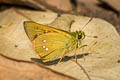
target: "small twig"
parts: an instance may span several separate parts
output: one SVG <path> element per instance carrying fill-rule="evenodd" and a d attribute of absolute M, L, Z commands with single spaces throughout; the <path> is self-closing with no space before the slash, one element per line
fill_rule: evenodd
<path fill-rule="evenodd" d="M 26 15 L 22 12 L 18 10 L 15 8 L 13 8 L 15 11 L 17 13 L 29 20 L 31 21 L 35 21 L 33 20 Z"/>
<path fill-rule="evenodd" d="M 81 65 L 73 59 L 70 60 L 74 62 L 83 70 L 84 74 L 85 73 L 89 80 L 91 80 L 90 76 L 88 74 L 84 68 L 81 66 L 83 65 Z"/>

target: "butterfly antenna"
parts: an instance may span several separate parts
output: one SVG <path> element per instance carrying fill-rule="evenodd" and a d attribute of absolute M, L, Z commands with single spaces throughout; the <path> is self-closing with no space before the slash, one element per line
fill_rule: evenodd
<path fill-rule="evenodd" d="M 83 30 L 89 22 L 93 20 L 93 18 L 91 18 L 83 27 L 81 30 Z"/>
<path fill-rule="evenodd" d="M 99 37 L 97 36 L 91 36 L 85 35 L 86 37 L 97 38 Z"/>

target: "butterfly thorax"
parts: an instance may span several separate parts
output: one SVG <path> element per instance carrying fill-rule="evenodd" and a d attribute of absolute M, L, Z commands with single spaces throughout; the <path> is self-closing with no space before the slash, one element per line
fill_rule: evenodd
<path fill-rule="evenodd" d="M 70 33 L 73 37 L 77 43 L 77 47 L 76 45 L 77 48 L 81 48 L 81 42 L 85 37 L 85 33 L 82 31 L 75 31 L 77 32 L 72 32 Z"/>

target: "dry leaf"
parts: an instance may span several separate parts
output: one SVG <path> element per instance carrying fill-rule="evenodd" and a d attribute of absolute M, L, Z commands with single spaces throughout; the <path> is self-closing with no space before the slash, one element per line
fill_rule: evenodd
<path fill-rule="evenodd" d="M 103 2 L 107 4 L 115 10 L 115 11 L 120 12 L 120 6 L 119 8 L 120 0 L 101 0 L 101 2 Z"/>
<path fill-rule="evenodd" d="M 47 11 L 58 11 L 67 12 L 72 11 L 73 7 L 73 5 L 72 5 L 70 0 L 0 0 L 0 3 L 11 4 L 13 4 L 22 6 L 25 5 L 23 6 L 28 6 L 34 8 L 35 9 L 39 9 L 40 10 L 41 9 Z"/>
<path fill-rule="evenodd" d="M 68 30 L 68 27 L 69 29 L 71 24 L 71 31 L 80 30 L 82 29 L 84 25 L 88 22 L 90 18 L 86 17 L 70 15 L 68 14 L 64 14 L 58 17 L 57 18 L 57 14 L 53 13 L 40 12 L 36 11 L 17 10 L 17 11 L 14 9 L 10 9 L 1 13 L 0 14 L 0 20 L 1 18 L 0 25 L 2 26 L 0 29 L 0 51 L 5 54 L 12 57 L 25 60 L 30 60 L 31 58 L 35 58 L 37 57 L 33 54 L 35 53 L 32 47 L 32 45 L 25 32 L 23 26 L 23 22 L 29 20 L 31 20 L 41 24 L 51 25 L 54 27 L 58 27 L 62 29 Z M 81 50 L 78 50 L 77 55 L 78 53 L 78 62 L 85 68 L 92 80 L 102 80 L 100 79 L 109 80 L 119 80 L 120 78 L 120 64 L 118 63 L 120 59 L 120 37 L 113 26 L 107 22 L 103 20 L 95 18 L 82 30 L 84 31 L 86 35 L 91 36 L 98 36 L 98 38 L 96 38 L 86 37 L 85 40 L 83 40 L 82 44 L 86 44 L 90 46 L 84 48 L 84 53 L 89 53 L 87 54 L 89 55 L 85 56 L 85 61 L 82 57 L 81 59 Z M 77 65 L 69 60 L 56 66 L 54 65 L 48 66 L 52 69 L 70 76 L 83 80 L 87 79 L 86 75 L 83 72 Z M 71 22 L 74 20 L 74 21 L 72 24 Z M 4 19 L 3 17 L 4 15 Z M 59 21 L 60 19 L 60 23 Z M 65 23 L 65 27 L 64 25 Z"/>
<path fill-rule="evenodd" d="M 3 55 L 0 53 L 0 80 L 76 80 L 76 79 L 65 75 L 54 71 L 48 68 L 43 66 L 43 65 L 38 64 L 36 65 L 35 63 L 27 61 L 13 59 Z"/>
<path fill-rule="evenodd" d="M 55 9 L 56 7 L 56 10 L 64 11 L 65 12 L 72 11 L 73 8 L 71 3 L 70 0 L 45 0 L 45 3 L 50 6 L 52 6 L 50 7 Z"/>

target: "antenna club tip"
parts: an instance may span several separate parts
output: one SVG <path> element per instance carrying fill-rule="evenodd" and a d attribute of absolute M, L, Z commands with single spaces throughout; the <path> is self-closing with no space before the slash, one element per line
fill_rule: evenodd
<path fill-rule="evenodd" d="M 85 36 L 95 38 L 99 38 L 96 36 L 89 36 L 85 35 Z"/>
<path fill-rule="evenodd" d="M 94 38 L 98 38 L 98 36 L 93 36 Z"/>

